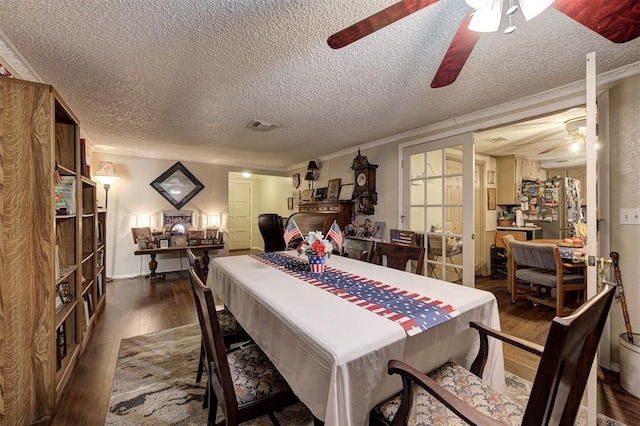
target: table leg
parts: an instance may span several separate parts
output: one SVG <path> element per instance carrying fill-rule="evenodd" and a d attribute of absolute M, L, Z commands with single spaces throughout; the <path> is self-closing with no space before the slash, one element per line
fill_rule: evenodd
<path fill-rule="evenodd" d="M 160 278 L 165 279 L 165 275 L 162 273 L 156 273 L 157 266 L 156 255 L 155 253 L 150 253 L 151 259 L 149 263 L 150 275 L 150 281 L 153 282 Z"/>

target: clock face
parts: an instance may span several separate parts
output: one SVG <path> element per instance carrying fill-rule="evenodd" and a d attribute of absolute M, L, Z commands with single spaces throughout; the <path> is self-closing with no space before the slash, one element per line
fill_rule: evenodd
<path fill-rule="evenodd" d="M 365 173 L 364 172 L 360 172 L 357 176 L 356 181 L 359 187 L 360 186 L 365 186 L 365 185 L 367 182 L 367 178 Z"/>

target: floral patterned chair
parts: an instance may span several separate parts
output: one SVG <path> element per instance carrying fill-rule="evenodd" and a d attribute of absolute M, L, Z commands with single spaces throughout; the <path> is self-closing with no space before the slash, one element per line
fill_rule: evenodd
<path fill-rule="evenodd" d="M 452 425 L 456 424 L 511 425 L 563 425 L 574 424 L 589 374 L 614 295 L 615 286 L 607 285 L 598 294 L 584 304 L 570 316 L 554 318 L 544 347 L 519 339 L 477 323 L 469 324 L 480 332 L 480 347 L 478 356 L 469 371 L 454 363 L 450 362 L 430 373 L 425 374 L 398 360 L 390 360 L 388 368 L 389 374 L 400 374 L 403 382 L 403 391 L 375 407 L 371 413 L 372 424 L 394 425 Z M 522 407 L 512 400 L 489 387 L 480 378 L 486 362 L 489 335 L 541 357 L 539 366 L 527 405 Z"/>
<path fill-rule="evenodd" d="M 253 343 L 241 345 L 227 352 L 219 322 L 211 289 L 205 286 L 192 267 L 189 272 L 204 343 L 207 360 L 206 366 L 208 381 L 205 396 L 208 402 L 208 425 L 214 425 L 219 405 L 222 410 L 227 425 L 235 425 L 267 414 L 274 424 L 279 424 L 273 415 L 273 411 L 279 411 L 299 401 L 284 379 L 262 351 Z"/>

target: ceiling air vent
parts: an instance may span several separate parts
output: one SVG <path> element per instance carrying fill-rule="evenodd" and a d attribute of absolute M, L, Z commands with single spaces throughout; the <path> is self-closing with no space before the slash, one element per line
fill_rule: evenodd
<path fill-rule="evenodd" d="M 492 139 L 488 139 L 488 141 L 495 144 L 497 143 L 501 143 L 510 141 L 510 139 L 500 136 Z"/>
<path fill-rule="evenodd" d="M 247 126 L 247 128 L 255 130 L 263 131 L 267 131 L 272 130 L 280 126 L 277 124 L 259 120 L 252 120 Z"/>

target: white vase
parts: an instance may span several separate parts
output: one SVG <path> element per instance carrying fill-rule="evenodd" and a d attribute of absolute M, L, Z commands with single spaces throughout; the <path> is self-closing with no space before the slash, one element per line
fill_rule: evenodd
<path fill-rule="evenodd" d="M 633 333 L 633 338 L 634 342 L 629 342 L 626 333 L 619 334 L 619 362 L 620 384 L 626 391 L 640 399 L 640 346 L 636 345 L 640 342 L 640 334 Z"/>

